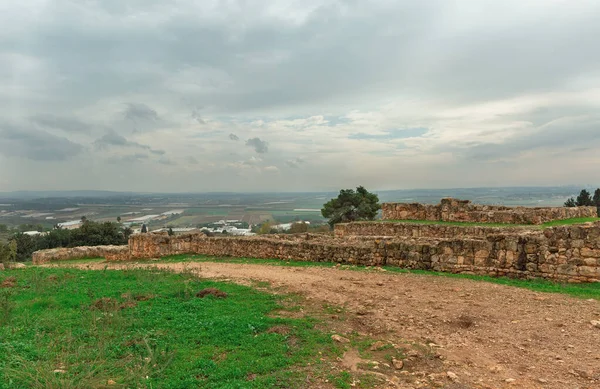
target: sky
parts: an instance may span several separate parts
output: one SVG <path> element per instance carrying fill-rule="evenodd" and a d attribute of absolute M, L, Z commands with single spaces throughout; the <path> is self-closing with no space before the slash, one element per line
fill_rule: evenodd
<path fill-rule="evenodd" d="M 364 186 L 371 190 L 497 186 L 525 186 L 600 183 L 600 1 L 518 0 L 436 0 L 221 0 L 0 0 L 0 191 L 96 189 L 126 191 L 184 192 L 233 191 L 319 191 Z"/>

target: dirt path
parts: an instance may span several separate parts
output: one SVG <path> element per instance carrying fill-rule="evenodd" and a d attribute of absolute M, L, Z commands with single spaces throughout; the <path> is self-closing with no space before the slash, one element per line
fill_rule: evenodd
<path fill-rule="evenodd" d="M 250 280 L 267 281 L 274 287 L 282 287 L 287 291 L 301 293 L 310 302 L 320 306 L 324 303 L 347 307 L 348 319 L 344 322 L 345 330 L 362 332 L 375 338 L 395 342 L 405 340 L 431 345 L 438 355 L 438 365 L 432 364 L 429 372 L 422 365 L 416 370 L 407 368 L 405 373 L 417 377 L 410 386 L 397 386 L 402 388 L 435 387 L 436 383 L 446 388 L 538 388 L 569 389 L 600 388 L 600 329 L 591 325 L 591 320 L 600 320 L 600 302 L 596 300 L 582 300 L 561 295 L 533 292 L 524 289 L 462 279 L 378 272 L 361 272 L 329 268 L 307 268 L 209 262 L 196 263 L 156 263 L 151 266 L 178 271 L 192 269 L 205 278 L 224 278 L 244 283 Z M 107 264 L 112 269 L 122 269 L 133 266 L 149 266 L 130 264 Z M 106 264 L 77 265 L 83 268 L 103 269 Z"/>

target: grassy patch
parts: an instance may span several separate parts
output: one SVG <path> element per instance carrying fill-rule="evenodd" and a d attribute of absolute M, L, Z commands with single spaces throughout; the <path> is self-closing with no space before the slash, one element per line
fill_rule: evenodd
<path fill-rule="evenodd" d="M 550 227 L 581 224 L 591 222 L 596 222 L 600 221 L 600 218 L 570 218 L 572 219 L 557 220 L 537 225 L 508 224 L 498 223 L 465 222 L 441 221 L 417 220 L 377 220 L 371 222 L 396 223 L 420 224 L 431 225 L 443 225 L 467 227 L 503 227 L 543 229 Z"/>
<path fill-rule="evenodd" d="M 0 284 L 9 277 L 16 278 L 13 287 L 0 289 L 0 310 L 3 320 L 0 324 L 0 388 L 98 388 L 102 387 L 169 388 L 245 388 L 300 387 L 306 376 L 299 376 L 304 366 L 318 367 L 338 353 L 329 336 L 315 329 L 315 320 L 307 318 L 295 319 L 268 316 L 272 311 L 286 309 L 279 304 L 286 296 L 276 296 L 235 284 L 200 280 L 189 274 L 177 274 L 154 270 L 90 271 L 62 268 L 30 268 L 3 272 L 0 276 Z M 207 288 L 214 288 L 227 294 L 215 297 L 212 293 L 198 298 L 197 292 Z"/>
<path fill-rule="evenodd" d="M 541 279 L 529 280 L 515 279 L 504 277 L 478 276 L 476 275 L 456 274 L 423 270 L 413 270 L 390 266 L 384 266 L 381 268 L 389 273 L 398 273 L 461 278 L 529 289 L 534 291 L 552 293 L 560 293 L 582 298 L 589 298 L 600 299 L 600 283 L 584 283 L 580 284 L 568 283 L 559 283 Z M 249 264 L 257 264 L 279 266 L 304 267 L 333 267 L 338 266 L 334 263 L 328 262 L 288 261 L 273 259 L 236 258 L 222 257 L 211 257 L 200 255 L 177 255 L 162 258 L 159 262 L 215 262 Z M 346 270 L 361 271 L 382 271 L 371 267 L 351 265 L 342 265 L 341 268 Z"/>
<path fill-rule="evenodd" d="M 596 218 L 590 217 L 592 218 L 574 218 L 562 220 L 558 220 L 549 222 L 542 224 L 542 228 L 552 227 L 557 226 L 561 226 L 570 225 L 581 224 L 591 222 L 599 222 L 600 218 Z"/>

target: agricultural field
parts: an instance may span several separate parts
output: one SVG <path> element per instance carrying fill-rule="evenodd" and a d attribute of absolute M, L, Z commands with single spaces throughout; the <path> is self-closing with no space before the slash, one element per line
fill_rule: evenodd
<path fill-rule="evenodd" d="M 145 194 L 106 192 L 67 192 L 63 193 L 48 192 L 0 193 L 0 225 L 27 230 L 49 230 L 59 223 L 78 220 L 84 217 L 97 221 L 116 221 L 129 222 L 133 219 L 148 217 L 148 221 L 133 221 L 135 226 L 145 222 L 150 228 L 175 227 L 193 227 L 222 220 L 239 220 L 255 225 L 268 221 L 274 223 L 287 223 L 300 220 L 318 224 L 325 222 L 320 211 L 324 203 L 336 196 L 336 192 L 306 193 L 218 193 L 196 194 Z M 480 188 L 433 190 L 398 190 L 377 192 L 381 202 L 409 202 L 438 203 L 442 197 L 451 197 L 469 199 L 476 203 L 533 206 L 561 206 L 566 199 L 576 194 L 578 189 L 569 187 L 550 188 Z M 163 215 L 173 211 L 181 213 Z"/>

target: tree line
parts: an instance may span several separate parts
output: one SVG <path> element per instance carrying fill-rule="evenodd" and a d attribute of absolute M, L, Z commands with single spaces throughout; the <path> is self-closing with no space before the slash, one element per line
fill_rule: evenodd
<path fill-rule="evenodd" d="M 595 190 L 593 197 L 590 192 L 585 189 L 582 190 L 579 195 L 575 198 L 572 197 L 567 200 L 564 204 L 565 207 L 591 206 L 600 207 L 600 188 Z"/>
<path fill-rule="evenodd" d="M 70 230 L 66 229 L 55 229 L 44 234 L 31 236 L 18 232 L 10 240 L 16 244 L 16 261 L 24 261 L 30 258 L 33 252 L 39 250 L 63 247 L 91 246 L 104 245 L 127 245 L 128 239 L 132 232 L 130 228 L 123 228 L 119 223 L 109 222 L 95 222 L 87 220 L 79 228 Z"/>

